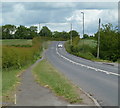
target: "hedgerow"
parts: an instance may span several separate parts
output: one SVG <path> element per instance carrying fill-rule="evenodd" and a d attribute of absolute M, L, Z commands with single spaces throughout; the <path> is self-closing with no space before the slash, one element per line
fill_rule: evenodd
<path fill-rule="evenodd" d="M 34 62 L 39 56 L 40 58 L 40 51 L 42 51 L 42 42 L 41 38 L 37 37 L 38 38 L 34 38 L 33 41 L 32 39 L 33 45 L 32 47 L 25 47 L 21 46 L 23 47 L 8 46 L 3 46 L 2 49 L 2 67 L 3 69 L 14 68 L 21 68 L 21 67 Z"/>

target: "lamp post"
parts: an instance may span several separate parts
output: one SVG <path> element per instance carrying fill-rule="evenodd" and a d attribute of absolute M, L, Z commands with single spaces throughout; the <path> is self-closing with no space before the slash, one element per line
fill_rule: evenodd
<path fill-rule="evenodd" d="M 101 19 L 99 17 L 99 21 L 98 34 L 98 43 L 97 54 L 97 58 L 99 58 L 99 54 L 100 50 L 99 52 L 100 42 L 100 27 Z"/>
<path fill-rule="evenodd" d="M 83 38 L 84 36 L 84 12 L 81 12 L 82 15 L 83 13 Z M 84 51 L 84 38 L 83 40 L 83 53 Z"/>
<path fill-rule="evenodd" d="M 70 36 L 71 46 L 72 44 L 72 22 L 71 24 L 71 32 Z"/>

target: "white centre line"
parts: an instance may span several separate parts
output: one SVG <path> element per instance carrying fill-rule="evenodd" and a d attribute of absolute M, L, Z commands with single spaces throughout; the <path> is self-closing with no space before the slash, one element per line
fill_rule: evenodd
<path fill-rule="evenodd" d="M 74 64 L 84 67 L 86 67 L 86 68 L 94 70 L 98 72 L 102 72 L 108 74 L 109 76 L 109 74 L 117 76 L 120 76 L 120 74 L 115 73 L 103 70 L 99 69 L 89 66 L 81 64 L 71 60 L 68 58 L 64 56 L 59 53 L 57 48 L 56 46 L 56 51 L 57 55 L 58 55 L 64 59 Z"/>

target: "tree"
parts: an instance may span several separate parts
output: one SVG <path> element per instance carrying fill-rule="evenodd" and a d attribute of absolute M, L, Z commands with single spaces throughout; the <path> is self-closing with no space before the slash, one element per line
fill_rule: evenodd
<path fill-rule="evenodd" d="M 83 37 L 83 39 L 89 38 L 90 37 L 86 34 L 84 34 Z"/>
<path fill-rule="evenodd" d="M 64 31 L 62 32 L 61 33 L 61 37 L 65 39 L 70 39 L 70 37 L 69 33 L 68 33 Z"/>
<path fill-rule="evenodd" d="M 43 26 L 39 34 L 41 36 L 46 36 L 44 37 L 48 36 L 46 37 L 52 37 L 52 33 L 47 26 Z"/>
<path fill-rule="evenodd" d="M 34 26 L 30 26 L 32 27 L 28 28 L 22 25 L 20 25 L 17 29 L 15 33 L 15 38 L 18 39 L 31 39 L 36 36 L 37 36 L 37 28 Z"/>
<path fill-rule="evenodd" d="M 119 33 L 114 29 L 113 28 L 112 24 L 108 23 L 109 24 L 102 25 L 102 27 L 100 31 L 100 58 L 109 60 L 114 61 L 116 61 L 120 56 L 120 52 L 117 50 L 119 49 L 118 46 L 119 42 L 118 41 L 120 40 L 118 40 L 120 37 Z M 98 36 L 98 31 L 95 35 L 96 40 Z"/>
<path fill-rule="evenodd" d="M 16 30 L 16 26 L 8 24 L 9 25 L 6 25 L 2 26 L 2 39 L 13 39 L 14 38 L 14 34 Z"/>
<path fill-rule="evenodd" d="M 73 38 L 80 35 L 79 34 L 77 31 L 73 30 L 69 32 L 69 34 L 70 36 L 72 31 L 72 36 Z"/>
<path fill-rule="evenodd" d="M 37 32 L 37 27 L 35 26 L 31 26 L 30 29 L 30 35 L 32 38 L 38 35 Z"/>
<path fill-rule="evenodd" d="M 28 31 L 26 27 L 22 25 L 20 25 L 17 29 L 17 31 L 15 33 L 15 38 L 18 39 L 27 39 L 28 35 Z"/>

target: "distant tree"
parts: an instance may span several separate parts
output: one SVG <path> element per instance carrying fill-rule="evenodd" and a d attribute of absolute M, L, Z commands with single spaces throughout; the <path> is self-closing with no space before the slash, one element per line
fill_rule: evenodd
<path fill-rule="evenodd" d="M 60 38 L 62 36 L 62 32 L 54 31 L 53 34 L 53 38 Z"/>
<path fill-rule="evenodd" d="M 52 33 L 50 29 L 46 26 L 43 26 L 41 30 L 40 31 L 39 35 L 41 36 L 52 37 Z"/>
<path fill-rule="evenodd" d="M 30 29 L 30 33 L 31 37 L 34 37 L 38 35 L 37 32 L 37 27 L 35 26 L 31 26 Z"/>
<path fill-rule="evenodd" d="M 62 32 L 61 33 L 61 37 L 65 39 L 70 39 L 70 37 L 69 33 L 68 33 L 64 31 Z"/>
<path fill-rule="evenodd" d="M 26 27 L 22 25 L 20 25 L 17 29 L 17 31 L 15 33 L 15 38 L 18 39 L 27 39 L 28 35 L 29 35 L 28 32 L 27 27 Z"/>
<path fill-rule="evenodd" d="M 30 26 L 30 30 L 34 32 L 37 32 L 37 26 Z"/>
<path fill-rule="evenodd" d="M 83 37 L 83 39 L 89 38 L 90 37 L 86 34 L 84 34 Z"/>
<path fill-rule="evenodd" d="M 80 35 L 79 34 L 77 31 L 73 30 L 69 32 L 69 34 L 70 36 L 72 31 L 72 36 L 73 38 Z"/>
<path fill-rule="evenodd" d="M 5 39 L 13 39 L 14 38 L 14 34 L 16 30 L 16 26 L 8 24 L 9 25 L 6 25 L 2 26 L 2 38 Z"/>

